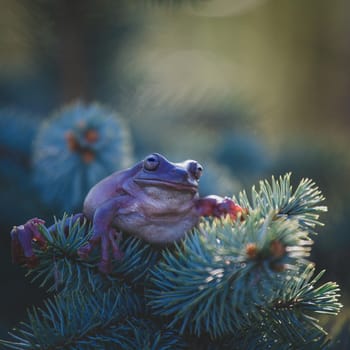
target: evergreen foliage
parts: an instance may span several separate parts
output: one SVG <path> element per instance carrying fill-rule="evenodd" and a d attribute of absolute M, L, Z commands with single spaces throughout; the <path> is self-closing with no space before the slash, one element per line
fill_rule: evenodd
<path fill-rule="evenodd" d="M 123 118 L 117 113 L 97 103 L 85 104 L 77 102 L 65 106 L 51 117 L 42 121 L 34 116 L 15 109 L 5 108 L 0 110 L 0 188 L 3 195 L 0 202 L 2 206 L 2 217 L 1 222 L 11 225 L 20 218 L 24 219 L 36 215 L 48 217 L 47 208 L 54 208 L 60 214 L 66 211 L 80 210 L 81 205 L 89 189 L 98 181 L 115 171 L 129 166 L 133 159 L 131 142 L 128 128 Z M 16 206 L 16 213 L 11 209 Z M 18 201 L 18 193 L 22 195 Z M 70 196 L 65 195 L 70 192 Z"/>
<path fill-rule="evenodd" d="M 317 314 L 336 315 L 340 309 L 338 285 L 333 282 L 319 283 L 323 271 L 315 275 L 315 268 L 308 259 L 312 242 L 310 235 L 320 223 L 317 216 L 327 209 L 319 204 L 324 198 L 312 180 L 302 180 L 294 192 L 290 184 L 290 173 L 278 179 L 260 182 L 259 190 L 253 188 L 251 200 L 244 191 L 239 196 L 239 203 L 250 210 L 244 219 L 233 222 L 228 219 L 205 220 L 182 241 L 166 248 L 158 248 L 131 237 L 123 237 L 122 246 L 125 256 L 121 262 L 114 262 L 112 273 L 108 275 L 101 274 L 97 268 L 98 258 L 97 253 L 85 261 L 77 257 L 77 249 L 86 243 L 91 234 L 91 228 L 87 223 L 73 222 L 66 216 L 56 222 L 55 229 L 40 228 L 48 243 L 44 250 L 36 249 L 41 263 L 27 273 L 28 277 L 48 290 L 52 294 L 43 304 L 28 311 L 28 319 L 10 333 L 12 339 L 0 341 L 0 346 L 6 349 L 194 349 L 325 349 L 331 346 L 326 332 L 318 323 Z"/>
<path fill-rule="evenodd" d="M 118 114 L 97 104 L 86 105 L 78 102 L 66 106 L 44 122 L 41 126 L 34 144 L 33 157 L 34 177 L 44 201 L 52 206 L 53 204 L 67 211 L 71 211 L 79 208 L 89 189 L 100 180 L 115 171 L 130 165 L 131 155 L 131 149 L 128 131 L 123 121 Z M 69 199 L 65 194 L 70 193 Z"/>

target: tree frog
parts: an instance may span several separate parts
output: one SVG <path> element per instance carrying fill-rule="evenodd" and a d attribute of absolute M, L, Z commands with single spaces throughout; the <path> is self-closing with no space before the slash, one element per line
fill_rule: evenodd
<path fill-rule="evenodd" d="M 218 217 L 228 215 L 234 220 L 246 212 L 230 198 L 213 195 L 200 198 L 198 191 L 198 184 L 204 168 L 195 160 L 188 160 L 178 163 L 171 162 L 159 153 L 153 153 L 130 168 L 113 173 L 93 186 L 84 200 L 83 213 L 75 215 L 73 220 L 81 220 L 85 218 L 92 222 L 93 234 L 87 245 L 81 247 L 78 251 L 80 258 L 86 258 L 95 246 L 101 245 L 101 261 L 98 268 L 106 274 L 110 271 L 111 261 L 110 250 L 115 259 L 120 259 L 124 256 L 118 245 L 122 232 L 130 234 L 153 244 L 165 245 L 180 240 L 189 231 L 197 225 L 202 216 L 211 216 Z M 42 220 L 35 218 L 20 226 L 14 227 L 11 233 L 14 261 L 20 261 L 22 256 L 29 266 L 36 261 L 32 247 L 33 238 L 44 246 L 45 242 L 39 232 L 39 225 L 44 224 Z"/>

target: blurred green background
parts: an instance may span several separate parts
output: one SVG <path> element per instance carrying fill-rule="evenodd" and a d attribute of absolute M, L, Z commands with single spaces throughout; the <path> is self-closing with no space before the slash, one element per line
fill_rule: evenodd
<path fill-rule="evenodd" d="M 350 280 L 348 269 L 350 234 L 348 227 L 350 193 L 348 185 L 350 170 L 349 134 L 350 130 L 350 2 L 345 0 L 217 0 L 195 1 L 127 0 L 123 1 L 101 0 L 46 0 L 0 0 L 0 108 L 16 110 L 39 122 L 67 103 L 77 100 L 100 103 L 119 112 L 130 128 L 135 160 L 141 159 L 150 152 L 160 152 L 172 160 L 196 159 L 204 165 L 206 174 L 202 182 L 202 194 L 237 194 L 243 187 L 248 189 L 260 179 L 292 171 L 295 184 L 303 177 L 312 178 L 324 192 L 329 212 L 322 218 L 326 224 L 315 239 L 312 257 L 319 269 L 327 269 L 326 278 L 340 283 L 345 307 L 350 291 Z M 22 223 L 29 218 L 16 209 L 16 203 L 21 203 L 22 190 L 20 185 L 10 199 L 2 192 L 0 207 L 12 210 L 10 215 L 1 215 L 0 336 L 23 317 L 25 307 L 39 301 L 44 293 L 24 280 L 22 269 L 11 265 L 9 233 L 12 225 Z M 2 123 L 0 134 L 7 134 L 6 123 Z M 0 158 L 6 158 L 7 154 L 0 146 Z M 349 312 L 345 309 L 340 317 L 344 318 Z M 36 215 L 34 202 L 30 211 Z"/>

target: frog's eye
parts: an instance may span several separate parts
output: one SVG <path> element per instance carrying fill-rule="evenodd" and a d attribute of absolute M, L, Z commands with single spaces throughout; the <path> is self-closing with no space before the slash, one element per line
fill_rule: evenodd
<path fill-rule="evenodd" d="M 159 158 L 155 155 L 149 155 L 144 161 L 144 168 L 147 170 L 151 171 L 156 170 L 159 165 Z"/>
<path fill-rule="evenodd" d="M 203 171 L 203 167 L 198 163 L 193 161 L 193 162 L 190 163 L 190 165 L 189 169 L 193 176 L 196 180 L 199 180 L 201 176 Z"/>
<path fill-rule="evenodd" d="M 197 167 L 195 173 L 195 177 L 198 181 L 201 176 L 203 171 L 203 167 L 199 164 L 197 164 Z"/>

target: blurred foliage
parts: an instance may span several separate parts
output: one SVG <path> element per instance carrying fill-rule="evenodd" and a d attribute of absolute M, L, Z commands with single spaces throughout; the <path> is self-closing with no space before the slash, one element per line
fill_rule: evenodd
<path fill-rule="evenodd" d="M 265 148 L 264 142 L 263 142 L 253 135 L 248 135 L 244 133 L 233 133 L 224 135 L 220 143 L 218 141 L 216 152 L 216 158 L 219 163 L 225 164 L 230 168 L 231 172 L 241 180 L 245 187 L 252 183 L 256 182 L 261 177 L 265 176 L 270 161 L 268 152 Z"/>
<path fill-rule="evenodd" d="M 216 193 L 232 195 L 263 177 L 292 171 L 296 181 L 303 177 L 313 178 L 325 194 L 327 206 L 332 210 L 326 217 L 326 229 L 330 234 L 317 236 L 313 259 L 327 270 L 328 278 L 338 281 L 344 293 L 350 293 L 350 280 L 346 265 L 349 236 L 348 222 L 350 193 L 348 187 L 350 167 L 349 120 L 350 53 L 348 16 L 350 4 L 347 0 L 292 0 L 275 0 L 135 1 L 121 0 L 83 1 L 1 0 L 0 23 L 0 156 L 1 255 L 1 282 L 0 325 L 13 321 L 26 304 L 32 304 L 36 293 L 19 293 L 24 288 L 19 281 L 19 270 L 10 265 L 8 232 L 13 224 L 20 224 L 30 217 L 54 212 L 51 207 L 43 207 L 30 183 L 31 163 L 28 159 L 39 125 L 60 107 L 77 99 L 85 103 L 97 101 L 121 114 L 130 128 L 136 159 L 157 150 L 175 160 L 194 158 L 201 162 L 207 172 L 203 178 L 202 194 Z M 19 301 L 9 304 L 8 299 L 17 293 Z M 9 148 L 17 151 L 8 153 Z"/>
<path fill-rule="evenodd" d="M 322 193 L 311 180 L 303 179 L 295 189 L 290 185 L 290 173 L 275 179 L 260 181 L 259 188 L 252 187 L 252 201 L 248 199 L 245 192 L 240 193 L 238 203 L 250 211 L 244 220 L 219 219 L 203 220 L 193 231 L 177 244 L 160 249 L 131 236 L 121 240 L 121 247 L 125 254 L 122 261 L 114 261 L 110 274 L 101 273 L 97 268 L 101 255 L 95 251 L 91 258 L 81 259 L 77 254 L 77 249 L 85 245 L 93 233 L 90 226 L 65 216 L 55 224 L 55 230 L 41 226 L 39 230 L 47 243 L 45 249 L 35 249 L 39 263 L 26 272 L 33 282 L 53 293 L 42 303 L 45 307 L 34 307 L 28 312 L 27 319 L 12 331 L 8 341 L 0 338 L 0 347 L 12 349 L 93 349 L 97 348 L 144 349 L 267 349 L 328 349 L 327 333 L 318 323 L 317 314 L 338 315 L 342 305 L 338 300 L 340 289 L 335 282 L 318 283 L 324 271 L 315 275 L 315 268 L 308 259 L 312 243 L 311 236 L 320 224 L 319 217 L 327 208 L 321 204 L 324 200 Z"/>
<path fill-rule="evenodd" d="M 131 165 L 132 159 L 132 148 L 130 142 L 129 132 L 124 122 L 117 113 L 111 111 L 97 104 L 85 105 L 81 103 L 76 103 L 65 107 L 46 120 L 41 126 L 35 139 L 32 158 L 34 173 L 34 179 L 41 197 L 46 205 L 68 212 L 81 210 L 82 203 L 90 188 L 103 178 L 116 171 Z"/>
<path fill-rule="evenodd" d="M 38 118 L 23 111 L 11 108 L 7 109 L 0 109 L 0 180 L 1 202 L 1 209 L 2 215 L 1 224 L 11 224 L 20 217 L 24 217 L 27 215 L 36 215 L 34 205 L 38 203 L 35 199 L 33 186 L 30 179 L 31 149 L 31 143 L 36 133 L 38 122 Z"/>

